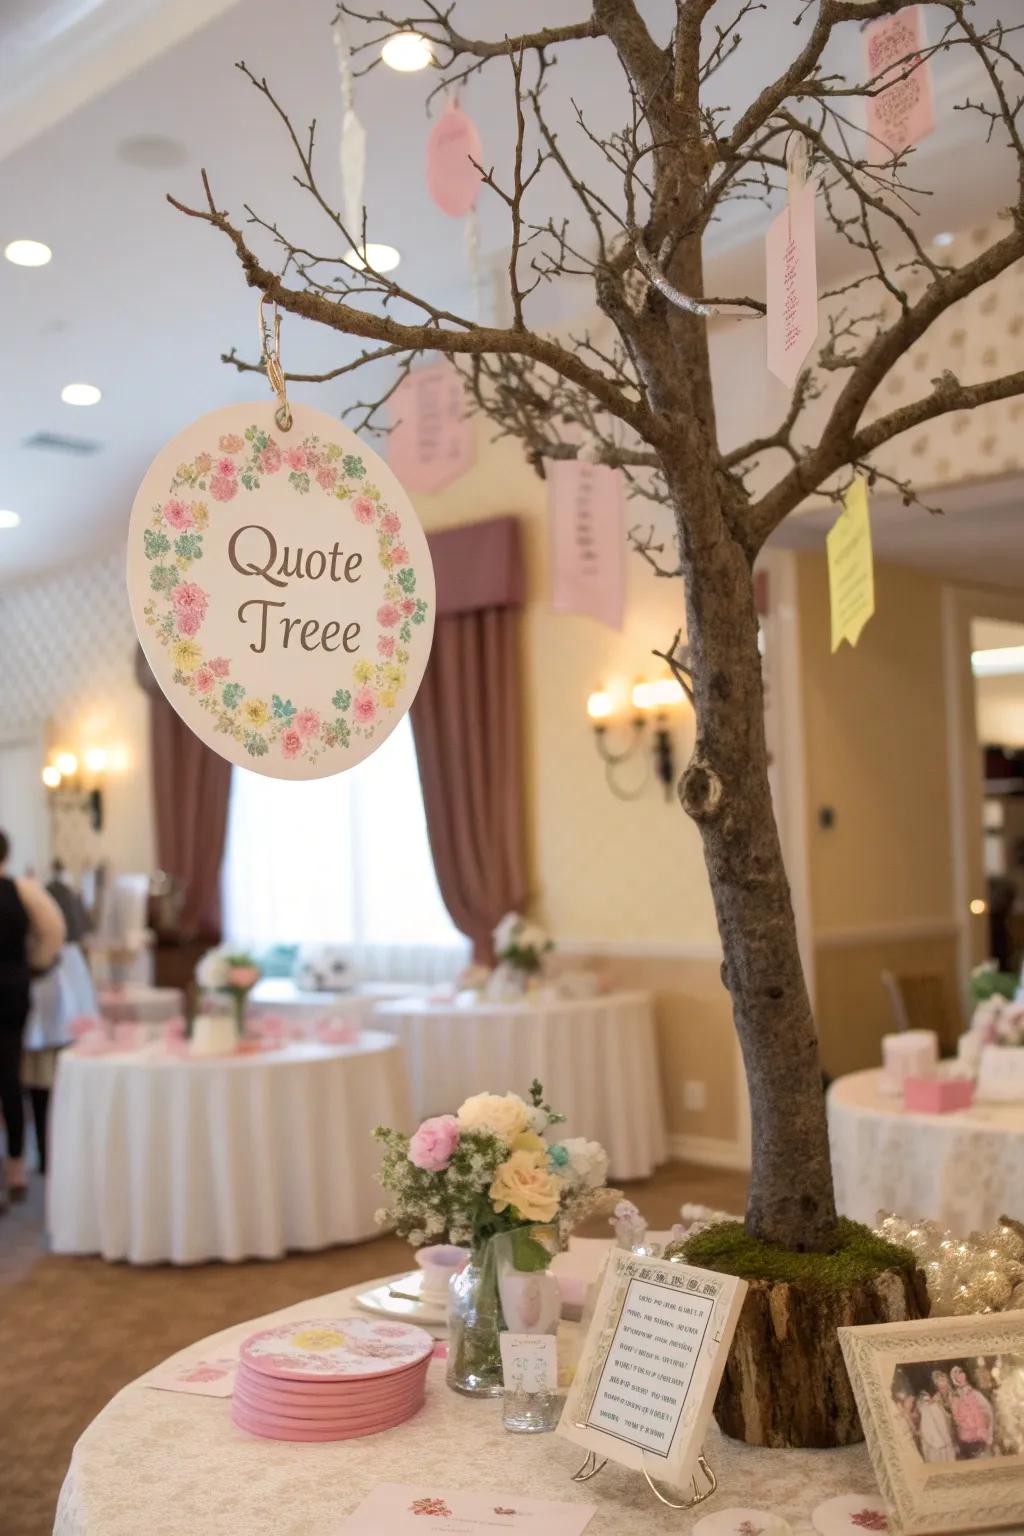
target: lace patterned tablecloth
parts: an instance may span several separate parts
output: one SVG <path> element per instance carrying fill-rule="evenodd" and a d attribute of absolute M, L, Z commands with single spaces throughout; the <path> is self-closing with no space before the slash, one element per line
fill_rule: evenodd
<path fill-rule="evenodd" d="M 880 1071 L 871 1070 L 838 1079 L 829 1091 L 828 1112 L 837 1203 L 840 1213 L 873 1226 L 878 1210 L 894 1211 L 908 1218 L 932 1218 L 962 1236 L 992 1227 L 1003 1213 L 1024 1219 L 1024 1103 L 975 1103 L 970 1109 L 939 1114 L 906 1112 L 901 1098 L 879 1093 Z"/>
<path fill-rule="evenodd" d="M 812 1510 L 824 1499 L 847 1492 L 877 1499 L 877 1488 L 865 1449 L 784 1452 L 750 1449 L 710 1431 L 705 1452 L 719 1479 L 719 1493 L 692 1513 L 677 1513 L 658 1504 L 639 1476 L 611 1463 L 589 1484 L 577 1487 L 570 1480 L 584 1453 L 555 1435 L 513 1435 L 502 1430 L 500 1402 L 465 1399 L 445 1388 L 443 1361 L 431 1364 L 426 1405 L 409 1423 L 375 1436 L 336 1444 L 288 1444 L 254 1438 L 231 1425 L 230 1401 L 174 1394 L 134 1383 L 121 1390 L 79 1439 L 62 1489 L 54 1528 L 55 1536 L 258 1536 L 330 1536 L 373 1487 L 386 1482 L 515 1493 L 528 1490 L 532 1497 L 598 1504 L 586 1536 L 680 1536 L 713 1510 L 741 1507 L 770 1510 L 786 1519 L 797 1536 L 810 1536 Z M 226 1352 L 258 1328 L 290 1319 L 338 1316 L 362 1287 L 355 1287 L 231 1328 L 182 1352 L 176 1359 Z"/>

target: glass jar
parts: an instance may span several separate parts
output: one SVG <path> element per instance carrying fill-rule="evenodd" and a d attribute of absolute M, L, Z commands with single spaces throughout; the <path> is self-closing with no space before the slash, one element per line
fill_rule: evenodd
<path fill-rule="evenodd" d="M 537 1355 L 527 1364 L 521 1362 L 514 1381 L 505 1381 L 502 1424 L 510 1432 L 527 1433 L 550 1431 L 556 1427 L 564 1404 L 558 1388 L 557 1338 L 561 1309 L 561 1293 L 557 1279 L 548 1272 L 550 1263 L 561 1246 L 556 1225 L 538 1224 L 498 1235 L 492 1240 L 497 1274 L 499 1299 L 506 1328 L 514 1334 L 551 1337 L 550 1354 Z M 551 1374 L 546 1377 L 541 1363 L 549 1365 Z"/>
<path fill-rule="evenodd" d="M 499 1335 L 504 1327 L 492 1241 L 488 1241 L 473 1249 L 469 1261 L 449 1282 L 448 1303 L 448 1350 L 446 1376 L 448 1386 L 465 1395 L 490 1398 L 502 1396 L 503 1388 Z"/>

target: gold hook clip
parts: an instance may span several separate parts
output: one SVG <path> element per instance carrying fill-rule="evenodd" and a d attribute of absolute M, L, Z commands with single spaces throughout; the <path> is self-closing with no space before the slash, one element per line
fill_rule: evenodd
<path fill-rule="evenodd" d="M 285 377 L 280 359 L 280 341 L 281 319 L 276 302 L 273 307 L 273 318 L 269 321 L 265 313 L 265 306 L 270 300 L 268 294 L 262 293 L 258 305 L 258 322 L 260 338 L 261 354 L 268 380 L 279 400 L 274 419 L 282 432 L 290 431 L 293 421 L 291 408 L 287 398 Z"/>

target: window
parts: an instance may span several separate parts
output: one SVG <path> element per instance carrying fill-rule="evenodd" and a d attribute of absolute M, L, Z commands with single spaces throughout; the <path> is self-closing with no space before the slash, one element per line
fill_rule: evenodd
<path fill-rule="evenodd" d="M 225 936 L 232 941 L 260 950 L 274 944 L 349 944 L 355 946 L 434 946 L 462 952 L 466 942 L 451 922 L 439 893 L 429 845 L 411 727 L 407 717 L 372 757 L 348 772 L 319 780 L 281 781 L 235 767 L 233 772 L 222 886 Z"/>

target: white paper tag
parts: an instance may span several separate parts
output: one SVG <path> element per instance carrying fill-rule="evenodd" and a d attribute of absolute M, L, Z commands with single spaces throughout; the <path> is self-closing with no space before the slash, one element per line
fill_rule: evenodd
<path fill-rule="evenodd" d="M 552 1335 L 503 1332 L 499 1336 L 505 1391 L 517 1393 L 535 1393 L 553 1391 L 557 1388 L 557 1365 L 556 1338 Z"/>

